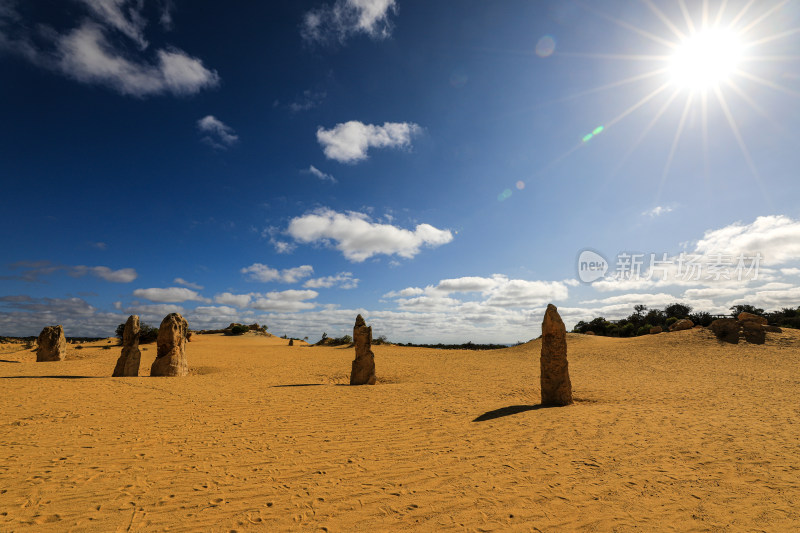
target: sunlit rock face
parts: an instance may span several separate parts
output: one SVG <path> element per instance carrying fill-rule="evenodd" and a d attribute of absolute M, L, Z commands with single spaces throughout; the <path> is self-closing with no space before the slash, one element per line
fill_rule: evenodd
<path fill-rule="evenodd" d="M 117 362 L 112 377 L 134 377 L 138 376 L 140 364 L 141 353 L 139 349 L 139 340 L 140 324 L 138 315 L 131 315 L 126 322 L 123 334 L 122 343 L 123 345 L 121 354 Z"/>
<path fill-rule="evenodd" d="M 165 317 L 160 326 L 157 341 L 157 356 L 151 367 L 151 376 L 188 376 L 188 365 L 185 352 L 188 323 L 179 313 L 171 313 Z"/>
<path fill-rule="evenodd" d="M 554 305 L 549 304 L 546 310 L 542 326 L 542 342 L 540 362 L 541 404 L 547 406 L 565 406 L 573 403 L 571 383 L 568 370 L 566 334 L 565 326 Z"/>
<path fill-rule="evenodd" d="M 374 355 L 371 349 L 372 334 L 371 333 L 371 327 L 367 326 L 362 316 L 359 314 L 356 319 L 353 331 L 353 338 L 356 355 L 352 365 L 352 369 L 350 379 L 350 385 L 376 384 Z"/>
<path fill-rule="evenodd" d="M 61 324 L 56 326 L 48 326 L 43 329 L 38 337 L 37 362 L 58 361 L 64 360 L 66 353 L 66 341 Z"/>

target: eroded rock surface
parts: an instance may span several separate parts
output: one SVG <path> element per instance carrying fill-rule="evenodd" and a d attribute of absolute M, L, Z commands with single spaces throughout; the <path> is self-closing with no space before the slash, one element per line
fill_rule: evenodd
<path fill-rule="evenodd" d="M 139 348 L 139 336 L 140 328 L 139 317 L 136 315 L 131 315 L 126 322 L 123 333 L 122 344 L 122 351 L 112 375 L 114 377 L 138 377 L 141 355 Z"/>
<path fill-rule="evenodd" d="M 676 322 L 669 327 L 670 332 L 686 330 L 694 328 L 694 323 L 688 319 L 681 319 Z"/>
<path fill-rule="evenodd" d="M 350 385 L 376 384 L 376 380 L 374 359 L 374 355 L 371 349 L 372 334 L 371 333 L 371 327 L 367 326 L 362 316 L 359 314 L 356 319 L 353 331 L 353 340 L 356 354 L 352 366 L 350 381 Z"/>
<path fill-rule="evenodd" d="M 568 370 L 566 334 L 565 326 L 554 305 L 549 304 L 546 311 L 542 325 L 542 342 L 540 362 L 541 377 L 540 375 L 542 405 L 555 406 L 564 406 L 573 403 L 571 383 Z"/>
<path fill-rule="evenodd" d="M 186 357 L 186 337 L 188 330 L 188 322 L 178 313 L 171 313 L 165 317 L 160 326 L 157 341 L 157 351 L 156 358 L 151 367 L 150 376 L 188 376 L 188 365 Z"/>
<path fill-rule="evenodd" d="M 60 361 L 64 360 L 66 353 L 66 341 L 61 324 L 56 326 L 48 326 L 43 329 L 38 337 L 37 362 Z"/>

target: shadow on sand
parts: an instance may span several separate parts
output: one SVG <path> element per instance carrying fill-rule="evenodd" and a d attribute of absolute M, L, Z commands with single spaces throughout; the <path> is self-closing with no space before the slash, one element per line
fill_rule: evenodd
<path fill-rule="evenodd" d="M 99 378 L 99 376 L 85 376 L 63 375 L 55 375 L 37 376 L 35 375 L 31 376 L 25 375 L 27 376 L 0 376 L 0 379 L 92 379 Z"/>
<path fill-rule="evenodd" d="M 270 387 L 273 388 L 295 387 L 300 387 L 321 386 L 325 384 L 320 383 L 302 383 L 300 384 L 291 384 L 275 385 Z"/>
<path fill-rule="evenodd" d="M 528 411 L 550 408 L 556 406 L 547 406 L 540 404 L 534 405 L 517 405 L 509 406 L 490 411 L 483 414 L 474 419 L 473 422 L 479 422 L 491 420 L 503 417 L 517 414 Z"/>
<path fill-rule="evenodd" d="M 22 363 L 19 361 L 7 360 L 1 359 L 0 358 L 0 363 Z"/>

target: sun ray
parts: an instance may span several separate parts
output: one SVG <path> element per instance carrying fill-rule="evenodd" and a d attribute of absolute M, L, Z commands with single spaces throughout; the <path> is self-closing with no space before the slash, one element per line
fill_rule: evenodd
<path fill-rule="evenodd" d="M 751 172 L 755 178 L 766 200 L 771 202 L 764 187 L 763 181 L 747 148 L 743 138 L 728 105 L 723 93 L 718 86 L 714 88 L 716 97 L 733 133 L 739 147 Z"/>
<path fill-rule="evenodd" d="M 695 33 L 696 30 L 691 17 L 685 4 L 684 0 L 678 0 L 679 6 L 682 13 L 686 22 L 690 34 Z"/>
<path fill-rule="evenodd" d="M 754 110 L 787 138 L 793 138 L 790 131 L 785 126 L 781 124 L 770 114 L 765 110 L 742 89 L 733 81 L 729 80 L 727 83 L 728 87 L 732 90 Z"/>
<path fill-rule="evenodd" d="M 740 61 L 743 62 L 784 62 L 795 61 L 800 60 L 800 55 L 764 55 L 756 56 L 750 55 L 742 58 Z"/>
<path fill-rule="evenodd" d="M 607 128 L 612 126 L 634 111 L 665 90 L 670 85 L 669 83 L 665 83 L 644 97 L 611 120 L 604 126 Z"/>
<path fill-rule="evenodd" d="M 718 10 L 716 18 L 713 25 L 714 27 L 718 27 L 720 24 L 724 13 L 727 6 L 727 1 L 729 0 L 722 0 L 719 10 Z"/>
<path fill-rule="evenodd" d="M 702 9 L 702 28 L 704 29 L 708 27 L 708 23 L 709 9 L 708 0 L 703 0 Z"/>
<path fill-rule="evenodd" d="M 661 107 L 653 118 L 644 129 L 637 139 L 622 157 L 620 161 L 611 172 L 611 176 L 617 174 L 649 132 L 671 105 L 674 100 L 678 97 L 681 91 L 680 89 L 675 89 L 668 99 Z"/>
<path fill-rule="evenodd" d="M 677 48 L 677 44 L 657 36 L 633 25 L 597 10 L 582 2 L 577 2 L 587 10 L 621 27 L 629 30 L 653 41 L 673 49 Z"/>
<path fill-rule="evenodd" d="M 754 4 L 755 0 L 750 0 L 742 9 L 737 15 L 728 25 L 728 27 L 734 27 L 738 21 L 742 18 L 753 4 Z"/>
<path fill-rule="evenodd" d="M 738 32 L 740 36 L 744 35 L 764 20 L 770 16 L 776 11 L 784 6 L 790 0 L 784 0 L 777 4 L 767 11 L 760 16 L 756 18 L 752 21 L 745 27 Z"/>
<path fill-rule="evenodd" d="M 673 159 L 689 113 L 694 95 L 693 91 L 687 94 L 687 98 L 670 150 L 662 175 L 657 196 L 657 201 L 660 200 L 661 194 L 668 174 L 672 164 Z"/>
<path fill-rule="evenodd" d="M 682 40 L 686 37 L 684 33 L 679 30 L 669 19 L 666 15 L 653 4 L 652 0 L 642 0 L 650 9 L 673 33 L 677 38 Z"/>
<path fill-rule="evenodd" d="M 795 97 L 800 97 L 800 93 L 787 88 L 781 85 L 762 78 L 742 70 L 738 69 L 733 73 L 739 76 L 743 77 L 755 82 L 773 89 Z"/>
<path fill-rule="evenodd" d="M 670 55 L 652 55 L 630 54 L 616 54 L 594 53 L 566 52 L 557 52 L 557 55 L 567 57 L 591 58 L 602 59 L 613 59 L 639 61 L 665 61 L 669 59 Z"/>
<path fill-rule="evenodd" d="M 701 122 L 703 150 L 704 177 L 708 183 L 710 176 L 709 145 L 708 118 L 708 94 L 706 90 L 701 93 Z"/>
<path fill-rule="evenodd" d="M 758 40 L 746 43 L 745 47 L 750 48 L 766 43 L 796 34 L 800 32 L 800 27 L 793 29 Z"/>
<path fill-rule="evenodd" d="M 663 68 L 654 71 L 650 71 L 643 74 L 630 77 L 607 84 L 586 90 L 561 98 L 549 101 L 539 106 L 566 102 L 591 94 L 618 87 L 646 79 L 665 73 L 667 69 Z"/>

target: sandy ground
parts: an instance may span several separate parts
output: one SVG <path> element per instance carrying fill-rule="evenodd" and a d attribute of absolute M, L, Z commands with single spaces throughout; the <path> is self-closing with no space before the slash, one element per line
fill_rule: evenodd
<path fill-rule="evenodd" d="M 719 345 L 705 329 L 627 339 L 569 335 L 569 358 L 576 405 L 539 410 L 539 341 L 497 352 L 452 351 L 376 346 L 377 386 L 347 387 L 353 349 L 285 346 L 286 340 L 261 337 L 196 336 L 187 348 L 192 375 L 185 378 L 110 378 L 120 348 L 103 341 L 69 349 L 67 362 L 35 363 L 35 354 L 19 345 L 0 345 L 0 531 L 401 531 L 405 530 L 530 531 L 787 531 L 800 529 L 800 331 L 769 334 L 766 346 Z M 147 375 L 155 354 L 154 344 L 143 352 L 141 373 Z"/>

